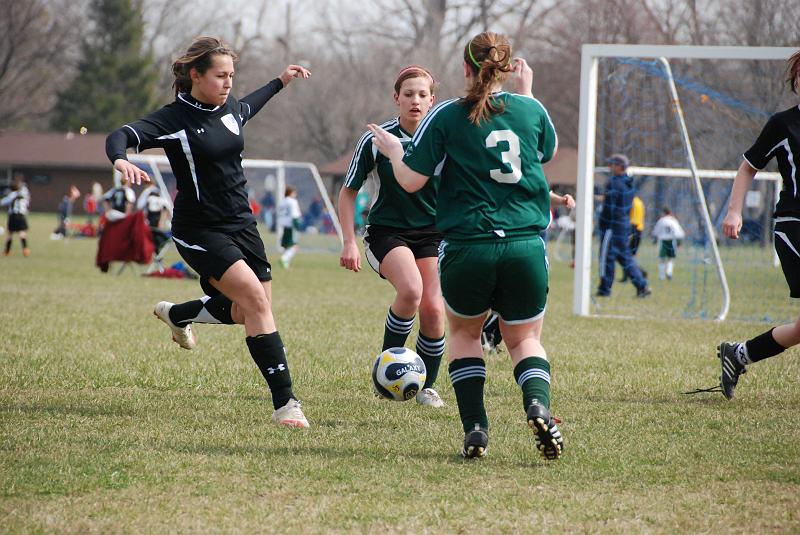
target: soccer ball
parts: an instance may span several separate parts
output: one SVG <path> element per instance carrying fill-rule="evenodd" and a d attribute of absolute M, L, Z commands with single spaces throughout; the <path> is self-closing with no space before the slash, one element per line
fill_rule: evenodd
<path fill-rule="evenodd" d="M 377 395 L 386 399 L 397 401 L 406 401 L 416 396 L 417 392 L 421 389 L 426 379 L 427 372 L 423 360 L 412 350 L 402 347 L 388 348 L 376 357 L 372 372 L 373 385 Z"/>

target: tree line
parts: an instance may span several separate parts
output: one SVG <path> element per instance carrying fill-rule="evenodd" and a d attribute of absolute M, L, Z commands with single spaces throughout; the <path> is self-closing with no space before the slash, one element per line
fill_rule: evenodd
<path fill-rule="evenodd" d="M 461 57 L 466 39 L 485 28 L 508 34 L 517 54 L 525 57 L 534 69 L 534 93 L 549 108 L 563 145 L 577 146 L 580 46 L 589 43 L 797 46 L 800 41 L 800 2 L 789 0 L 381 0 L 357 3 L 340 0 L 247 0 L 176 2 L 169 0 L 4 0 L 0 28 L 0 129 L 77 131 L 84 126 L 91 132 L 107 132 L 172 100 L 170 65 L 197 34 L 220 35 L 240 52 L 234 94 L 242 96 L 278 74 L 288 62 L 303 62 L 313 70 L 312 80 L 279 97 L 261 112 L 265 117 L 248 126 L 247 157 L 311 161 L 321 165 L 349 151 L 368 123 L 393 116 L 393 79 L 401 67 L 415 62 L 431 68 L 437 80 L 440 100 L 462 92 Z"/>

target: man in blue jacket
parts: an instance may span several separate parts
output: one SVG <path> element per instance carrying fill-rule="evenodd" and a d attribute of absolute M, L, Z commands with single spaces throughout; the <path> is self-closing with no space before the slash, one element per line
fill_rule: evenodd
<path fill-rule="evenodd" d="M 630 239 L 632 231 L 630 220 L 630 212 L 635 192 L 632 178 L 625 173 L 630 161 L 624 154 L 614 154 L 607 160 L 611 174 L 606 187 L 599 223 L 602 241 L 600 251 L 600 283 L 596 295 L 600 297 L 609 296 L 614 279 L 615 262 L 619 262 L 625 274 L 633 283 L 637 290 L 637 297 L 646 297 L 652 293 L 630 250 Z"/>

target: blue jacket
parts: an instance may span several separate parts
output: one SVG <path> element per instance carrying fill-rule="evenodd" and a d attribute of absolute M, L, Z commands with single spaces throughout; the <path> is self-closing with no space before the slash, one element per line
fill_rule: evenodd
<path fill-rule="evenodd" d="M 602 232 L 611 230 L 614 238 L 627 239 L 631 233 L 630 213 L 635 192 L 632 178 L 626 174 L 610 176 L 606 188 L 599 223 L 599 227 Z"/>

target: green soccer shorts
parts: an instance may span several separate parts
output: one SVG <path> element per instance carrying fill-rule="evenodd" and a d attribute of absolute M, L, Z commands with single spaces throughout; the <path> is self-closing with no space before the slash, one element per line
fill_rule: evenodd
<path fill-rule="evenodd" d="M 536 320 L 544 314 L 548 290 L 548 262 L 545 244 L 539 236 L 526 238 L 503 241 L 450 243 L 446 239 L 440 244 L 439 267 L 442 291 L 446 305 L 451 313 L 466 318 L 482 316 L 491 308 L 507 323 L 524 323 Z"/>

